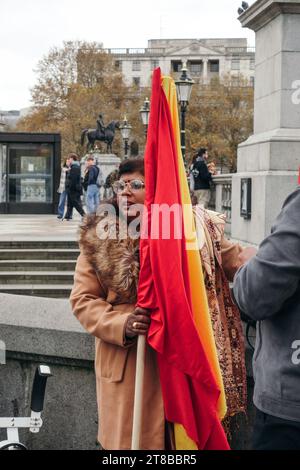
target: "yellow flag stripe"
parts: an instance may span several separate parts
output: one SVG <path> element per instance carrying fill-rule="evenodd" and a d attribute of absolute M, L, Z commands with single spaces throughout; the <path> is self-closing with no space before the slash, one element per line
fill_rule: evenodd
<path fill-rule="evenodd" d="M 199 336 L 208 360 L 210 364 L 217 384 L 221 392 L 217 406 L 217 414 L 221 420 L 226 414 L 226 400 L 223 381 L 216 348 L 209 310 L 203 275 L 201 260 L 198 247 L 195 225 L 190 195 L 181 150 L 180 131 L 177 100 L 175 83 L 173 79 L 169 77 L 163 77 L 162 84 L 170 109 L 178 157 L 181 194 L 182 203 L 184 208 L 183 212 L 185 232 L 188 245 L 187 254 L 192 305 L 192 310 Z M 196 445 L 187 435 L 184 429 L 181 425 L 175 425 L 175 431 L 176 449 L 180 450 L 197 449 Z"/>

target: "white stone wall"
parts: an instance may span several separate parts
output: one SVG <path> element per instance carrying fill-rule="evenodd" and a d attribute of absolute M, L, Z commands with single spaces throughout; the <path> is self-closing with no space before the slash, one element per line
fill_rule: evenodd
<path fill-rule="evenodd" d="M 200 60 L 207 63 L 210 60 L 219 60 L 219 75 L 221 77 L 228 73 L 233 76 L 240 75 L 250 80 L 250 77 L 255 77 L 255 70 L 250 68 L 250 59 L 240 59 L 240 70 L 232 70 L 231 65 L 231 59 L 229 59 L 224 56 L 199 57 L 191 56 L 189 57 L 173 56 L 171 57 L 166 57 L 158 59 L 158 66 L 162 68 L 162 73 L 167 75 L 171 73 L 171 62 L 174 60 L 180 60 L 183 62 L 191 60 L 193 61 Z M 151 85 L 152 65 L 152 58 L 144 59 L 140 59 L 141 63 L 141 71 L 132 71 L 132 63 L 134 59 L 132 58 L 131 60 L 127 59 L 122 61 L 122 70 L 126 84 L 133 85 L 133 77 L 140 77 L 140 87 L 147 87 Z M 197 75 L 193 74 L 195 78 L 201 78 L 205 82 L 214 76 L 218 75 L 218 74 L 209 72 L 209 67 L 206 75 L 205 73 Z"/>
<path fill-rule="evenodd" d="M 264 237 L 268 235 L 286 197 L 298 187 L 297 179 L 300 162 L 300 103 L 295 98 L 297 82 L 300 76 L 300 0 L 281 2 L 280 12 L 277 0 L 262 0 L 254 3 L 241 17 L 242 26 L 252 28 L 256 34 L 255 94 L 254 113 L 254 134 L 238 147 L 237 174 L 233 176 L 232 191 L 232 235 L 234 239 L 258 245 Z M 252 178 L 252 212 L 251 219 L 247 220 L 240 216 L 241 192 L 241 178 Z"/>

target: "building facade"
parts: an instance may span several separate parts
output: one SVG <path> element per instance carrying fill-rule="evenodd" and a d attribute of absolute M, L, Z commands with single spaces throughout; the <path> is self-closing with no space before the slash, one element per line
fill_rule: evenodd
<path fill-rule="evenodd" d="M 115 65 L 123 74 L 125 81 L 128 85 L 135 85 L 141 87 L 149 87 L 152 71 L 159 66 L 165 75 L 171 75 L 177 78 L 184 63 L 186 63 L 192 78 L 199 83 L 208 84 L 212 78 L 217 77 L 221 78 L 227 75 L 231 76 L 233 83 L 238 80 L 241 75 L 254 85 L 255 53 L 255 49 L 247 47 L 247 39 L 242 38 L 230 38 L 226 39 L 152 39 L 148 41 L 148 47 L 143 49 L 107 49 L 115 58 Z"/>
<path fill-rule="evenodd" d="M 31 107 L 27 107 L 20 110 L 11 110 L 7 111 L 3 110 L 0 110 L 0 131 L 6 129 L 14 129 L 20 119 L 24 117 L 30 113 L 32 108 Z"/>

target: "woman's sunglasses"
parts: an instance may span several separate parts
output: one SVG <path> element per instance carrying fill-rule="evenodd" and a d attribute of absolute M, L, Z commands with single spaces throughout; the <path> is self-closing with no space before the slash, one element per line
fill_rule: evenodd
<path fill-rule="evenodd" d="M 136 192 L 141 190 L 144 189 L 145 185 L 143 181 L 136 179 L 131 181 L 126 182 L 121 180 L 119 181 L 117 181 L 112 185 L 114 192 L 118 194 L 123 192 L 128 184 L 129 186 L 129 187 L 132 192 Z"/>

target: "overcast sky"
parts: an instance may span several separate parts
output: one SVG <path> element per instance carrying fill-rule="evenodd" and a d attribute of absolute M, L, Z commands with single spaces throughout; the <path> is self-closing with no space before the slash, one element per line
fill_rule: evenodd
<path fill-rule="evenodd" d="M 40 59 L 54 46 L 61 46 L 64 40 L 82 40 L 102 42 L 106 48 L 133 47 L 147 47 L 147 40 L 158 38 L 198 38 L 247 37 L 249 46 L 255 46 L 254 32 L 242 28 L 237 18 L 237 10 L 242 0 L 113 0 L 109 1 L 97 0 L 0 0 L 0 110 L 18 109 L 30 106 L 30 88 L 34 85 L 36 78 L 34 69 Z"/>

